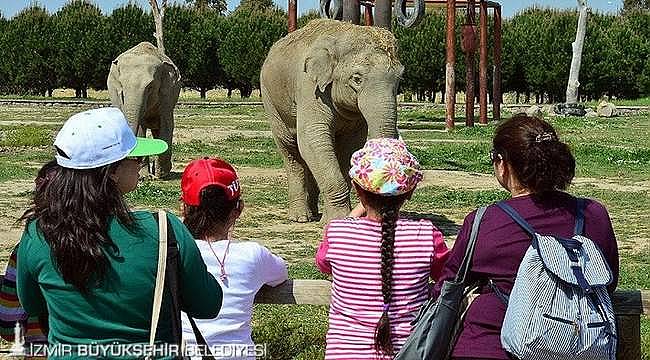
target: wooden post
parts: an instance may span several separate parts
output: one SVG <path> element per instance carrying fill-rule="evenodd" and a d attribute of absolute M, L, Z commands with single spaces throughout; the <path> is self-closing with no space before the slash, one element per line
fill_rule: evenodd
<path fill-rule="evenodd" d="M 454 121 L 455 115 L 455 100 L 456 96 L 455 85 L 455 63 L 456 59 L 455 52 L 455 36 L 456 0 L 447 0 L 446 43 L 446 79 L 445 84 L 446 106 L 446 129 L 450 130 L 455 127 Z"/>
<path fill-rule="evenodd" d="M 351 22 L 358 25 L 360 21 L 360 7 L 359 0 L 343 0 L 343 21 Z"/>
<path fill-rule="evenodd" d="M 463 31 L 465 56 L 466 74 L 466 93 L 465 110 L 466 120 L 465 124 L 469 127 L 474 126 L 475 80 L 475 39 L 476 35 L 474 31 L 475 19 L 475 4 L 474 0 L 468 0 L 467 7 L 467 21 Z"/>
<path fill-rule="evenodd" d="M 297 0 L 288 0 L 288 32 L 292 32 L 296 30 L 297 28 Z"/>
<path fill-rule="evenodd" d="M 167 4 L 167 0 L 163 0 L 161 5 L 159 8 L 157 0 L 149 0 L 150 4 L 152 8 L 152 13 L 154 17 L 155 27 L 155 31 L 154 36 L 156 39 L 157 47 L 161 54 L 165 55 L 165 51 L 163 37 L 163 21 L 165 9 Z"/>
<path fill-rule="evenodd" d="M 488 11 L 487 0 L 480 0 L 480 49 L 479 72 L 479 93 L 480 113 L 479 122 L 486 125 L 488 121 L 487 116 L 488 111 L 487 110 L 487 94 L 488 80 L 487 76 L 488 58 Z"/>
<path fill-rule="evenodd" d="M 373 26 L 374 23 L 372 6 L 370 4 L 366 4 L 364 8 L 365 8 L 364 17 L 366 27 L 367 26 Z"/>
<path fill-rule="evenodd" d="M 501 69 L 502 61 L 501 57 L 502 51 L 502 15 L 500 6 L 496 6 L 494 9 L 494 57 L 493 80 L 493 119 L 496 121 L 500 120 L 501 116 L 502 93 L 501 90 Z"/>
<path fill-rule="evenodd" d="M 390 30 L 391 26 L 392 15 L 392 11 L 391 0 L 375 0 L 375 14 L 374 21 L 376 26 L 385 28 Z"/>

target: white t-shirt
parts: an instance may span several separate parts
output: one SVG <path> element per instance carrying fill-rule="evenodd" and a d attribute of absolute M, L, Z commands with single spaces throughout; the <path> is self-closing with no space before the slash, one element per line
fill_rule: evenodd
<path fill-rule="evenodd" d="M 252 356 L 254 344 L 251 337 L 251 321 L 254 298 L 259 289 L 264 285 L 276 286 L 287 280 L 288 276 L 286 262 L 281 258 L 271 253 L 267 248 L 253 241 L 231 241 L 229 249 L 225 262 L 226 282 L 222 281 L 219 261 L 223 261 L 223 257 L 228 241 L 224 240 L 212 242 L 212 248 L 218 257 L 218 262 L 207 241 L 197 240 L 197 244 L 208 270 L 216 278 L 223 290 L 223 303 L 218 316 L 213 319 L 195 319 L 197 325 L 208 345 L 212 347 L 216 346 L 220 350 L 212 352 L 216 358 L 241 359 L 255 359 L 255 356 L 241 357 L 219 356 L 233 354 L 235 344 L 249 349 Z M 197 344 L 187 316 L 182 313 L 183 338 L 188 345 Z M 242 350 L 236 350 L 239 355 Z"/>

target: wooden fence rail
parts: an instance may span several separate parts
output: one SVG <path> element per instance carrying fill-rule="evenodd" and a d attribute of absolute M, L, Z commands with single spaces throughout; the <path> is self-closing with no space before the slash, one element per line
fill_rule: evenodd
<path fill-rule="evenodd" d="M 634 290 L 632 291 L 617 291 L 612 299 L 617 320 L 618 336 L 618 347 L 617 360 L 641 360 L 641 347 L 640 318 L 642 314 L 650 315 L 650 290 Z M 326 280 L 304 280 L 294 279 L 286 282 L 274 288 L 266 286 L 259 291 L 254 302 L 260 304 L 287 304 L 310 305 L 330 305 L 331 282 Z"/>

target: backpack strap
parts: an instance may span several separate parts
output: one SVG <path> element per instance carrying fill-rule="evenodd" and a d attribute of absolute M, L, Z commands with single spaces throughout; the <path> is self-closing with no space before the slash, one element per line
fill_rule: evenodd
<path fill-rule="evenodd" d="M 506 203 L 502 201 L 497 203 L 496 205 L 512 218 L 515 222 L 519 225 L 530 235 L 535 239 L 536 235 L 536 232 L 532 226 L 521 217 L 511 206 Z"/>
<path fill-rule="evenodd" d="M 584 224 L 585 218 L 584 220 L 585 199 L 583 198 L 576 198 L 576 216 L 574 232 L 575 235 L 583 235 L 584 231 Z"/>
<path fill-rule="evenodd" d="M 471 262 L 472 260 L 481 220 L 487 209 L 487 207 L 480 207 L 476 212 L 471 231 L 470 236 L 464 257 L 460 267 L 456 275 L 455 281 L 464 283 L 471 266 Z"/>

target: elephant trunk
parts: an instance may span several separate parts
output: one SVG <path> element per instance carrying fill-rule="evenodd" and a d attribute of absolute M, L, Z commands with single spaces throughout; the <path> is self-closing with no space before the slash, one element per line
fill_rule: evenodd
<path fill-rule="evenodd" d="M 394 138 L 398 138 L 397 125 L 397 104 L 395 96 L 366 96 L 359 100 L 359 108 L 368 126 L 368 138 L 378 138 L 383 137 Z"/>
<path fill-rule="evenodd" d="M 123 105 L 123 111 L 128 121 L 131 128 L 136 135 L 137 136 L 144 136 L 140 133 L 145 129 L 139 129 L 140 121 L 143 115 L 143 109 L 141 104 L 133 104 L 128 102 Z"/>

